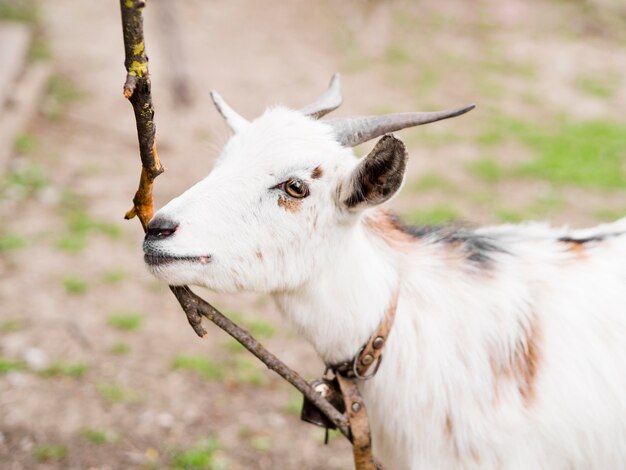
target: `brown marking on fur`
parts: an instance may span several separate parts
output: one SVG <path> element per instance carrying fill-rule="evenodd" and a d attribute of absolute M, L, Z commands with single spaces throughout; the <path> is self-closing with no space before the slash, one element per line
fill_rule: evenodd
<path fill-rule="evenodd" d="M 300 210 L 302 205 L 302 201 L 286 197 L 282 195 L 278 197 L 278 205 L 284 209 L 290 212 L 295 213 Z"/>
<path fill-rule="evenodd" d="M 584 242 L 572 241 L 563 242 L 567 246 L 567 251 L 575 255 L 577 259 L 582 259 L 586 257 L 586 248 Z"/>
<path fill-rule="evenodd" d="M 525 406 L 528 407 L 532 404 L 535 398 L 535 388 L 539 365 L 541 358 L 539 343 L 541 339 L 541 332 L 536 315 L 532 319 L 530 324 L 516 344 L 510 358 L 503 363 L 500 363 L 493 358 L 490 360 L 493 376 L 494 374 L 494 405 L 499 399 L 499 387 L 502 380 L 515 382 L 518 390 Z"/>
<path fill-rule="evenodd" d="M 261 251 L 259 250 L 257 250 L 256 253 L 255 253 L 258 260 L 263 261 L 263 255 Z"/>
<path fill-rule="evenodd" d="M 313 171 L 311 174 L 311 178 L 314 179 L 318 179 L 320 178 L 325 174 L 320 166 L 317 166 Z"/>
<path fill-rule="evenodd" d="M 448 438 L 452 437 L 453 427 L 450 415 L 446 415 L 445 423 L 444 428 L 444 435 Z"/>
<path fill-rule="evenodd" d="M 396 222 L 396 221 L 386 210 L 378 210 L 364 220 L 365 226 L 373 232 L 379 235 L 384 239 L 391 244 L 406 243 L 410 243 L 415 241 L 415 238 L 401 229 Z"/>
<path fill-rule="evenodd" d="M 500 388 L 499 386 L 500 382 L 500 378 L 503 374 L 502 366 L 497 362 L 495 358 L 495 354 L 491 353 L 490 356 L 490 361 L 491 370 L 493 378 L 493 405 L 496 406 L 500 403 Z"/>
<path fill-rule="evenodd" d="M 538 345 L 540 338 L 540 331 L 536 316 L 532 321 L 525 338 L 525 346 L 519 343 L 517 354 L 517 373 L 519 389 L 526 406 L 529 406 L 535 398 L 535 385 L 540 358 L 540 353 Z"/>
<path fill-rule="evenodd" d="M 461 459 L 461 453 L 459 449 L 458 443 L 454 434 L 454 429 L 450 415 L 446 415 L 444 426 L 444 436 L 448 439 L 450 439 L 456 459 Z M 480 456 L 476 450 L 472 447 L 470 447 L 469 452 L 469 456 L 477 463 L 481 462 Z"/>

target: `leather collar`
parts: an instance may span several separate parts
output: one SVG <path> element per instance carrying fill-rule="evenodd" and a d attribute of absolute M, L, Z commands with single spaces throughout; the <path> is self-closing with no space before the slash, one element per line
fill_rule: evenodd
<path fill-rule="evenodd" d="M 355 378 L 363 380 L 368 380 L 375 376 L 379 368 L 382 361 L 382 353 L 393 325 L 397 308 L 399 289 L 396 289 L 381 322 L 375 331 L 352 359 L 336 364 L 327 364 L 327 371 L 331 370 L 336 374 L 340 374 L 347 378 Z M 373 366 L 375 368 L 368 374 L 368 370 Z"/>

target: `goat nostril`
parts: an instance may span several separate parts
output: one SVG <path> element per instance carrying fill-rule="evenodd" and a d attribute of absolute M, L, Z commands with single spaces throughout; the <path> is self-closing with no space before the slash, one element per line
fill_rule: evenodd
<path fill-rule="evenodd" d="M 164 238 L 173 235 L 178 227 L 178 224 L 170 220 L 166 219 L 157 219 L 150 220 L 150 223 L 148 224 L 146 236 L 149 237 Z"/>
<path fill-rule="evenodd" d="M 157 235 L 163 237 L 167 237 L 171 235 L 175 232 L 175 229 L 160 229 Z"/>

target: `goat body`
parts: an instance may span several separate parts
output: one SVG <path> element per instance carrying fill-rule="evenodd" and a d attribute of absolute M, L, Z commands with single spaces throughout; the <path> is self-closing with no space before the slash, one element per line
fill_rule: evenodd
<path fill-rule="evenodd" d="M 626 334 L 626 269 L 622 261 L 626 255 L 626 220 L 587 231 L 556 231 L 540 225 L 504 226 L 471 231 L 444 229 L 410 232 L 387 213 L 375 208 L 339 247 L 327 270 L 296 292 L 275 294 L 279 307 L 314 345 L 325 362 L 333 363 L 351 356 L 375 329 L 397 285 L 400 291 L 396 321 L 384 352 L 384 359 L 376 378 L 361 385 L 371 422 L 375 451 L 391 469 L 501 468 L 519 469 L 626 468 Z"/>

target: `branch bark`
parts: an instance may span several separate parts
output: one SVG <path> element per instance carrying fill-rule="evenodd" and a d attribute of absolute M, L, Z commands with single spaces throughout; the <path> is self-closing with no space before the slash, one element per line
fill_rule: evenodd
<path fill-rule="evenodd" d="M 133 201 L 133 208 L 124 216 L 129 219 L 137 215 L 145 231 L 154 211 L 153 204 L 153 184 L 156 177 L 164 171 L 157 154 L 155 139 L 154 109 L 152 104 L 150 80 L 143 31 L 143 20 L 142 11 L 146 4 L 146 0 L 120 0 L 125 52 L 125 65 L 127 73 L 124 89 L 124 95 L 132 104 L 135 116 L 142 167 L 139 187 Z M 298 390 L 320 410 L 351 441 L 348 419 L 308 384 L 298 373 L 291 369 L 266 349 L 246 331 L 238 326 L 207 302 L 195 294 L 186 286 L 169 286 L 186 314 L 191 326 L 198 336 L 205 337 L 207 333 L 201 324 L 203 316 L 207 318 L 239 342 L 269 368 L 281 376 Z"/>
<path fill-rule="evenodd" d="M 153 199 L 153 182 L 158 175 L 164 172 L 156 150 L 154 114 L 151 93 L 151 84 L 148 67 L 148 58 L 146 54 L 143 30 L 143 9 L 146 4 L 145 0 L 120 0 L 125 53 L 125 66 L 127 73 L 123 91 L 124 95 L 131 103 L 134 111 L 142 166 L 139 187 L 133 199 L 133 207 L 126 213 L 125 218 L 130 219 L 137 215 L 145 231 L 154 212 Z"/>

